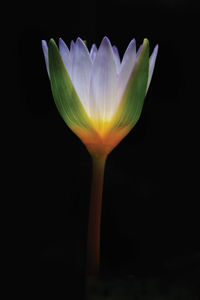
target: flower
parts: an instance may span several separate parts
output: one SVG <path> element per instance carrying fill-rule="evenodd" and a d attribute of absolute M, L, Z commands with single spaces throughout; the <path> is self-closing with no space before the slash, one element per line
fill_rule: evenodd
<path fill-rule="evenodd" d="M 108 38 L 104 37 L 98 49 L 94 43 L 89 51 L 82 38 L 77 38 L 76 42 L 72 41 L 69 49 L 61 38 L 59 41 L 59 50 L 53 38 L 49 40 L 49 46 L 43 39 L 42 46 L 47 69 L 50 79 L 51 87 L 56 106 L 60 114 L 66 123 L 76 135 L 80 138 L 87 148 L 91 155 L 102 156 L 107 156 L 118 143 L 124 138 L 137 122 L 140 116 L 147 91 L 149 87 L 153 72 L 158 50 L 158 44 L 154 49 L 149 59 L 149 43 L 146 38 L 136 53 L 136 43 L 134 39 L 129 43 L 121 62 L 118 50 L 116 46 L 112 46 Z"/>
<path fill-rule="evenodd" d="M 108 38 L 104 37 L 98 50 L 95 44 L 92 45 L 90 52 L 84 42 L 78 37 L 75 43 L 72 41 L 69 50 L 63 40 L 59 38 L 59 50 L 53 38 L 49 42 L 49 46 L 43 39 L 42 44 L 48 74 L 50 78 L 51 87 L 55 103 L 61 116 L 74 133 L 80 138 L 87 148 L 92 157 L 93 165 L 91 188 L 91 195 L 88 228 L 87 269 L 88 274 L 94 276 L 98 276 L 99 271 L 100 251 L 100 231 L 102 198 L 104 169 L 107 156 L 118 143 L 124 138 L 137 122 L 140 116 L 145 98 L 152 76 L 158 50 L 158 46 L 155 47 L 149 60 L 149 43 L 146 38 L 136 53 L 136 44 L 134 38 L 129 44 L 121 62 L 116 46 L 112 46 Z"/>

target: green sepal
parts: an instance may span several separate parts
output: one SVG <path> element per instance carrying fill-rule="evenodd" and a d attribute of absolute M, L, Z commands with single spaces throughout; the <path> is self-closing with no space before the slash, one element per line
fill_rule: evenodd
<path fill-rule="evenodd" d="M 140 117 L 146 93 L 148 77 L 149 67 L 149 43 L 147 39 L 144 39 L 143 45 L 142 45 L 140 53 L 127 85 L 122 99 L 118 109 L 113 119 L 113 127 L 128 127 L 131 129 L 136 123 Z"/>
<path fill-rule="evenodd" d="M 63 62 L 58 48 L 54 40 L 50 38 L 48 50 L 49 68 L 51 87 L 53 95 L 54 100 L 57 108 L 61 116 L 69 127 L 73 129 L 76 127 L 87 128 L 87 129 L 91 128 L 91 124 L 88 116 L 77 94 Z"/>

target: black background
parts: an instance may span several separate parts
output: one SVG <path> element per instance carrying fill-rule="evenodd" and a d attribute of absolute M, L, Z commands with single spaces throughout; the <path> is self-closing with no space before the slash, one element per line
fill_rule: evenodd
<path fill-rule="evenodd" d="M 87 223 L 91 173 L 91 159 L 85 147 L 66 125 L 59 115 L 54 105 L 41 47 L 41 40 L 53 38 L 57 41 L 60 36 L 68 44 L 79 36 L 87 41 L 89 48 L 94 41 L 98 46 L 105 35 L 118 47 L 121 57 L 131 39 L 135 36 L 138 48 L 145 37 L 149 38 L 151 51 L 158 42 L 159 50 L 154 73 L 140 120 L 135 127 L 108 157 L 105 173 L 103 201 L 101 252 L 101 268 L 116 273 L 154 276 L 169 273 L 175 275 L 184 272 L 194 272 L 197 277 L 199 273 L 200 263 L 199 259 L 200 247 L 199 237 L 198 148 L 197 111 L 199 98 L 198 93 L 199 88 L 198 59 L 199 53 L 198 40 L 199 10 L 198 1 L 167 1 L 127 0 L 125 1 L 77 1 L 34 4 L 28 2 L 13 8 L 13 27 L 12 36 L 15 47 L 16 64 L 14 72 L 17 79 L 18 93 L 13 100 L 12 107 L 13 119 L 11 147 L 14 165 L 10 175 L 15 196 L 18 201 L 13 206 L 17 216 L 14 224 L 17 228 L 17 246 L 16 261 L 20 263 L 25 279 L 20 286 L 25 294 L 39 295 L 46 300 L 51 294 L 62 300 L 67 292 L 75 289 L 77 294 L 82 295 L 85 269 L 85 254 Z"/>

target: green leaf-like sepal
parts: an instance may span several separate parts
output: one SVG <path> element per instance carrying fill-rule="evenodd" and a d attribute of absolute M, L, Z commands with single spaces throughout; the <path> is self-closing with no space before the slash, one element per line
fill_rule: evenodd
<path fill-rule="evenodd" d="M 55 103 L 59 112 L 61 116 L 69 127 L 73 130 L 78 127 L 85 129 L 90 129 L 91 125 L 90 120 L 77 94 L 63 62 L 58 48 L 54 40 L 52 38 L 49 42 L 48 54 L 49 60 L 49 71 L 50 75 L 51 87 Z"/>

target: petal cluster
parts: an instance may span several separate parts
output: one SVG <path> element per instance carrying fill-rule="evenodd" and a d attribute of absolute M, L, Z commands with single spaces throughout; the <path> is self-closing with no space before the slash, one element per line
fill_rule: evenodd
<path fill-rule="evenodd" d="M 154 49 L 149 59 L 149 45 L 146 38 L 137 52 L 135 39 L 131 40 L 121 61 L 117 46 L 112 46 L 108 38 L 104 37 L 98 49 L 94 43 L 89 51 L 85 43 L 81 38 L 77 38 L 76 42 L 72 41 L 69 49 L 62 39 L 59 39 L 59 50 L 52 38 L 48 45 L 43 39 L 42 46 L 44 55 L 48 74 L 49 74 L 53 94 L 56 104 L 61 115 L 71 129 L 84 141 L 84 134 L 89 135 L 94 142 L 96 139 L 104 145 L 111 140 L 116 140 L 114 144 L 119 142 L 118 140 L 128 133 L 137 121 L 141 112 L 143 102 L 151 81 L 158 50 L 158 44 Z"/>

